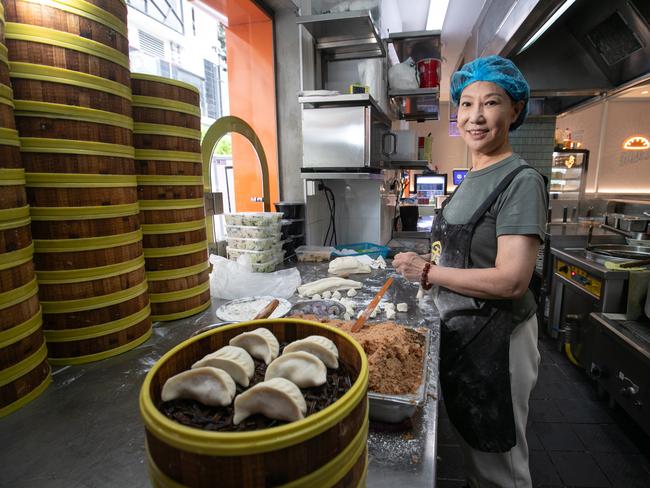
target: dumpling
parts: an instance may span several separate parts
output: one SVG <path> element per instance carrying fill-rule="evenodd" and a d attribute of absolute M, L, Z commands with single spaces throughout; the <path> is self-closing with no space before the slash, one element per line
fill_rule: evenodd
<path fill-rule="evenodd" d="M 263 328 L 259 328 L 249 332 L 245 332 L 238 335 L 229 341 L 229 345 L 239 347 L 244 349 L 253 357 L 264 361 L 267 365 L 279 355 L 279 342 L 270 330 Z"/>
<path fill-rule="evenodd" d="M 300 420 L 305 416 L 307 409 L 305 400 L 297 385 L 283 378 L 275 378 L 257 384 L 236 397 L 234 404 L 234 415 L 233 422 L 236 426 L 247 417 L 259 413 L 271 419 L 290 421 Z"/>
<path fill-rule="evenodd" d="M 201 367 L 194 369 L 184 371 L 168 379 L 163 386 L 161 395 L 162 401 L 170 401 L 178 398 L 191 399 L 195 400 L 207 406 L 226 406 L 231 404 L 236 392 L 236 386 L 234 381 L 230 375 L 224 370 L 212 367 Z"/>
<path fill-rule="evenodd" d="M 317 357 L 312 354 L 301 351 L 284 354 L 273 361 L 267 368 L 265 376 L 265 381 L 278 377 L 285 378 L 295 384 L 300 388 L 305 388 L 319 386 L 323 385 L 326 381 L 327 377 L 327 370 L 325 364 Z"/>
<path fill-rule="evenodd" d="M 238 383 L 244 387 L 248 387 L 251 378 L 253 377 L 255 368 L 253 359 L 246 350 L 239 347 L 225 346 L 215 352 L 207 355 L 192 365 L 192 369 L 208 366 L 219 368 L 225 371 Z"/>
<path fill-rule="evenodd" d="M 295 341 L 287 345 L 283 351 L 283 355 L 289 353 L 300 351 L 304 351 L 314 355 L 320 359 L 327 367 L 335 369 L 338 368 L 338 350 L 333 341 L 323 336 L 313 335 L 300 340 Z"/>

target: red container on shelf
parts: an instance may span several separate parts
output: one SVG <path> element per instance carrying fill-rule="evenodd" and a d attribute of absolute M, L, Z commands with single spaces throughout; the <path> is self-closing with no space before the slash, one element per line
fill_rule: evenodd
<path fill-rule="evenodd" d="M 420 79 L 419 88 L 435 88 L 439 86 L 440 82 L 441 59 L 433 58 L 426 58 L 417 62 L 417 66 Z"/>

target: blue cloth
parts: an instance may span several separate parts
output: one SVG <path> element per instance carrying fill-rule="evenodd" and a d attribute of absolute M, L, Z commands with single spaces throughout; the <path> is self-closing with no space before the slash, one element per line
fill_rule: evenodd
<path fill-rule="evenodd" d="M 466 64 L 458 71 L 453 74 L 451 80 L 451 99 L 457 106 L 462 92 L 469 84 L 479 81 L 493 82 L 504 89 L 515 102 L 525 101 L 524 108 L 515 122 L 510 127 L 510 131 L 514 130 L 524 122 L 528 112 L 528 102 L 530 94 L 529 86 L 523 75 L 513 62 L 505 58 L 495 55 L 479 58 Z"/>

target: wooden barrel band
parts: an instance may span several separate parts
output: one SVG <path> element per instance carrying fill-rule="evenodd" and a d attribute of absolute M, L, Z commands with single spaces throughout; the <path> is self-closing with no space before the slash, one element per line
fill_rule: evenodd
<path fill-rule="evenodd" d="M 205 219 L 201 219 L 193 221 L 162 224 L 141 224 L 141 228 L 144 235 L 168 234 L 184 232 L 189 232 L 204 229 L 206 226 Z"/>
<path fill-rule="evenodd" d="M 0 293 L 0 310 L 10 307 L 28 299 L 38 292 L 38 284 L 36 278 L 34 279 L 24 285 L 2 293 Z"/>
<path fill-rule="evenodd" d="M 141 149 L 135 149 L 135 159 L 138 160 L 172 161 L 177 162 L 202 163 L 201 154 L 199 153 L 176 151 L 155 150 Z"/>
<path fill-rule="evenodd" d="M 12 88 L 6 85 L 2 84 L 0 84 L 0 97 L 5 98 L 3 99 L 13 100 L 13 92 Z"/>
<path fill-rule="evenodd" d="M 0 62 L 2 62 L 8 66 L 9 62 L 8 57 L 8 51 L 7 47 L 3 44 L 0 44 Z"/>
<path fill-rule="evenodd" d="M 106 295 L 100 295 L 88 298 L 72 300 L 50 301 L 41 301 L 44 314 L 54 314 L 84 311 L 107 307 L 121 303 L 132 299 L 147 291 L 147 283 L 144 281 L 135 286 Z"/>
<path fill-rule="evenodd" d="M 153 75 L 142 73 L 132 73 L 131 76 L 132 79 L 137 80 L 149 81 L 169 85 L 175 86 L 189 90 L 196 93 L 196 94 L 200 94 L 199 89 L 192 85 L 188 83 L 179 80 Z"/>
<path fill-rule="evenodd" d="M 102 360 L 117 355 L 135 348 L 148 340 L 151 336 L 153 331 L 150 327 L 147 332 L 140 337 L 131 342 L 115 348 L 104 351 L 100 353 L 92 354 L 84 356 L 78 356 L 66 358 L 54 358 L 52 357 L 48 358 L 49 363 L 53 365 L 75 365 Z"/>
<path fill-rule="evenodd" d="M 27 357 L 21 361 L 10 367 L 0 371 L 0 387 L 10 383 L 19 378 L 34 368 L 44 360 L 47 356 L 47 350 L 45 342 L 43 342 L 42 346 L 33 354 Z"/>
<path fill-rule="evenodd" d="M 23 168 L 0 168 L 0 186 L 6 186 L 25 185 L 25 172 Z"/>
<path fill-rule="evenodd" d="M 98 142 L 76 140 L 26 137 L 20 138 L 21 146 L 21 152 L 38 153 L 72 154 L 94 156 L 100 156 L 134 158 L 134 150 L 132 146 Z"/>
<path fill-rule="evenodd" d="M 35 253 L 51 253 L 66 252 L 89 251 L 110 248 L 132 244 L 142 240 L 142 233 L 140 229 L 129 233 L 106 236 L 84 238 L 66 239 L 33 239 Z"/>
<path fill-rule="evenodd" d="M 32 334 L 40 328 L 42 324 L 42 312 L 39 307 L 39 311 L 33 316 L 24 322 L 4 331 L 0 331 L 0 349 L 7 347 L 7 346 L 19 341 Z"/>
<path fill-rule="evenodd" d="M 36 270 L 37 279 L 39 283 L 44 285 L 55 284 L 69 284 L 108 278 L 119 275 L 132 272 L 142 267 L 145 263 L 144 256 L 141 255 L 135 259 L 116 264 L 87 268 L 68 270 L 40 271 Z"/>
<path fill-rule="evenodd" d="M 123 217 L 139 214 L 139 208 L 138 203 L 101 206 L 75 207 L 31 207 L 31 217 L 33 221 L 52 221 L 75 220 L 100 219 Z"/>
<path fill-rule="evenodd" d="M 129 61 L 128 57 L 119 51 L 96 41 L 84 38 L 77 35 L 40 26 L 10 22 L 6 22 L 6 27 L 5 36 L 7 40 L 24 41 L 50 45 L 79 52 L 107 60 L 119 65 L 128 70 L 129 68 Z"/>
<path fill-rule="evenodd" d="M 54 330 L 44 330 L 44 334 L 47 342 L 66 342 L 76 340 L 84 340 L 103 336 L 107 334 L 120 331 L 137 324 L 150 316 L 150 305 L 133 314 L 117 320 L 97 325 L 74 329 Z"/>
<path fill-rule="evenodd" d="M 132 131 L 134 126 L 132 118 L 112 112 L 84 107 L 37 101 L 19 100 L 14 100 L 15 108 L 14 116 L 21 117 L 39 117 L 80 121 L 93 123 L 110 125 L 127 129 Z"/>
<path fill-rule="evenodd" d="M 10 229 L 14 229 L 27 226 L 31 223 L 31 217 L 26 217 L 24 218 L 16 219 L 4 221 L 0 221 L 0 231 L 8 230 Z"/>
<path fill-rule="evenodd" d="M 162 303 L 183 300 L 198 295 L 210 289 L 209 281 L 197 286 L 184 290 L 162 293 L 150 293 L 149 295 L 151 303 Z"/>
<path fill-rule="evenodd" d="M 164 200 L 139 200 L 140 211 L 176 210 L 180 210 L 198 208 L 202 208 L 204 205 L 204 198 L 198 198 L 196 199 L 186 199 Z"/>
<path fill-rule="evenodd" d="M 10 99 L 3 96 L 0 96 L 0 104 L 6 105 L 12 108 L 14 107 L 13 98 Z"/>
<path fill-rule="evenodd" d="M 207 302 L 191 309 L 178 312 L 172 314 L 156 315 L 151 315 L 151 321 L 170 321 L 177 320 L 191 316 L 201 312 L 209 308 L 211 304 L 210 298 Z"/>
<path fill-rule="evenodd" d="M 199 117 L 201 116 L 200 107 L 188 103 L 162 98 L 143 95 L 132 95 L 133 107 L 166 110 L 182 113 Z"/>
<path fill-rule="evenodd" d="M 0 254 L 0 271 L 3 270 L 8 269 L 22 265 L 32 260 L 33 256 L 33 251 L 34 247 L 32 242 L 30 245 L 24 248 L 14 251 L 6 253 Z"/>
<path fill-rule="evenodd" d="M 210 265 L 209 261 L 184 268 L 156 271 L 147 271 L 146 276 L 148 281 L 162 281 L 183 278 L 195 275 L 209 269 Z"/>
<path fill-rule="evenodd" d="M 3 145 L 7 146 L 20 147 L 20 143 L 19 139 L 9 138 L 0 138 L 0 146 Z"/>
<path fill-rule="evenodd" d="M 30 207 L 28 205 L 21 207 L 4 209 L 0 209 L 0 222 L 9 221 L 29 217 L 30 213 Z"/>
<path fill-rule="evenodd" d="M 172 125 L 147 123 L 135 122 L 133 126 L 134 134 L 141 134 L 165 136 L 170 136 L 186 138 L 201 141 L 201 131 Z"/>
<path fill-rule="evenodd" d="M 166 248 L 144 248 L 144 254 L 145 258 L 151 258 L 168 257 L 189 254 L 205 250 L 207 250 L 207 241 L 203 241 L 197 243 L 178 246 L 173 246 Z"/>
<path fill-rule="evenodd" d="M 22 0 L 26 2 L 40 4 L 70 13 L 102 24 L 126 37 L 128 36 L 127 28 L 127 24 L 112 14 L 84 0 Z"/>
<path fill-rule="evenodd" d="M 188 176 L 166 175 L 137 175 L 137 182 L 138 186 L 197 186 L 203 184 L 203 176 Z"/>
<path fill-rule="evenodd" d="M 10 74 L 12 78 L 25 79 L 62 84 L 97 90 L 124 98 L 130 101 L 132 98 L 131 88 L 120 83 L 89 74 L 58 67 L 22 62 L 16 62 L 12 61 L 10 64 Z"/>
<path fill-rule="evenodd" d="M 135 175 L 117 175 L 95 174 L 63 173 L 27 173 L 25 178 L 27 187 L 42 188 L 117 188 L 134 187 L 138 184 Z"/>

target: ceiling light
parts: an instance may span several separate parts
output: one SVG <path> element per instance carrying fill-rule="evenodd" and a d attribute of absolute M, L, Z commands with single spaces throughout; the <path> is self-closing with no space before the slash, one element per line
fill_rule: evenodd
<path fill-rule="evenodd" d="M 540 38 L 555 22 L 576 0 L 566 0 L 565 2 L 542 26 L 524 45 L 517 54 L 520 54 L 524 51 Z"/>
<path fill-rule="evenodd" d="M 449 0 L 430 0 L 426 25 L 426 30 L 442 30 L 442 28 L 448 5 Z"/>
<path fill-rule="evenodd" d="M 649 92 L 648 90 L 644 90 L 640 92 L 642 93 L 640 94 L 644 95 L 649 93 Z"/>

